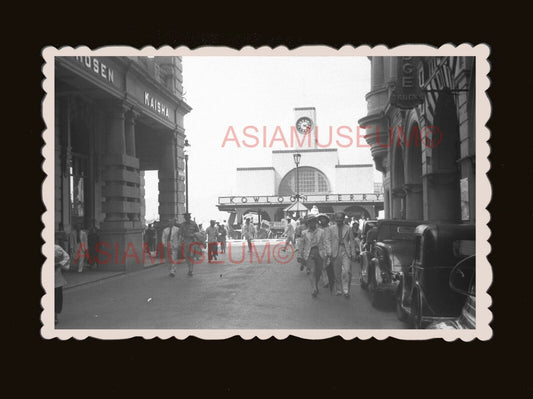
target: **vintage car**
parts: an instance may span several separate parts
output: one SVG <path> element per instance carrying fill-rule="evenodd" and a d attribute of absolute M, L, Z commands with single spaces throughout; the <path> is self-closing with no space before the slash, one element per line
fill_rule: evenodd
<path fill-rule="evenodd" d="M 466 297 L 466 302 L 462 309 L 460 316 L 456 318 L 446 319 L 440 319 L 431 323 L 426 327 L 429 329 L 475 329 L 476 323 L 476 305 L 475 282 L 475 255 L 467 257 L 456 265 L 451 271 L 449 281 L 450 288 L 454 291 Z"/>
<path fill-rule="evenodd" d="M 386 219 L 378 221 L 376 242 L 373 248 L 366 273 L 362 272 L 369 292 L 371 301 L 374 306 L 386 299 L 393 299 L 396 292 L 399 280 L 399 276 L 407 270 L 411 264 L 413 259 L 415 241 L 415 237 L 414 233 L 416 228 L 423 221 L 405 220 L 392 220 Z"/>
<path fill-rule="evenodd" d="M 432 322 L 456 318 L 460 315 L 466 300 L 465 296 L 451 289 L 449 283 L 450 272 L 460 262 L 471 255 L 475 255 L 475 225 L 439 224 L 425 224 L 417 227 L 415 234 L 414 260 L 409 268 L 400 274 L 398 287 L 396 295 L 396 308 L 398 317 L 403 320 L 409 320 L 415 328 L 422 328 Z"/>
<path fill-rule="evenodd" d="M 371 239 L 371 242 L 367 242 L 367 234 L 372 228 L 377 226 L 378 220 L 364 220 L 360 226 L 359 225 L 361 238 L 360 241 L 360 262 L 361 266 L 360 277 L 360 284 L 363 289 L 367 289 L 368 285 L 368 265 L 372 256 L 373 248 L 375 241 Z"/>

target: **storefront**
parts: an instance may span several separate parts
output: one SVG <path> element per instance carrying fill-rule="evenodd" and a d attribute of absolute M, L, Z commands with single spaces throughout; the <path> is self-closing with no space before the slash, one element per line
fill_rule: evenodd
<path fill-rule="evenodd" d="M 371 57 L 371 90 L 367 95 L 368 115 L 360 120 L 359 124 L 366 129 L 366 141 L 370 145 L 376 168 L 383 173 L 385 218 L 420 220 L 454 223 L 475 223 L 475 57 Z"/>
<path fill-rule="evenodd" d="M 97 228 L 101 251 L 111 256 L 102 255 L 98 267 L 104 269 L 129 269 L 143 266 L 142 232 L 144 225 L 144 196 L 143 173 L 147 170 L 157 170 L 159 177 L 159 214 L 162 221 L 177 217 L 181 218 L 184 211 L 184 158 L 183 149 L 185 138 L 183 118 L 191 109 L 182 99 L 182 86 L 181 59 L 177 57 L 56 57 L 55 85 L 55 231 L 67 238 L 77 225 L 86 230 Z"/>

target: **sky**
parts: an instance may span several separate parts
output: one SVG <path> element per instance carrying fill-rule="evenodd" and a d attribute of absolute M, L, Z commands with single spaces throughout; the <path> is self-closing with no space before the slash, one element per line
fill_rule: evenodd
<path fill-rule="evenodd" d="M 353 129 L 354 146 L 338 149 L 340 164 L 373 163 L 369 148 L 357 147 L 355 138 L 358 119 L 368 114 L 365 95 L 370 89 L 370 61 L 365 57 L 251 57 L 243 56 L 223 57 L 185 56 L 183 60 L 183 75 L 184 99 L 193 109 L 185 118 L 184 127 L 189 144 L 189 210 L 197 222 L 207 224 L 210 219 L 227 220 L 230 215 L 226 212 L 219 212 L 216 206 L 219 196 L 235 195 L 239 194 L 235 184 L 237 167 L 271 166 L 271 150 L 282 147 L 278 142 L 272 149 L 261 144 L 254 148 L 247 148 L 242 145 L 244 127 L 252 125 L 261 131 L 266 128 L 268 143 L 279 125 L 286 138 L 290 137 L 290 129 L 294 124 L 294 107 L 316 107 L 316 126 L 325 129 L 346 125 Z M 146 218 L 157 217 L 157 172 L 147 172 L 145 177 L 146 203 Z M 224 141 L 231 126 L 242 146 L 238 148 L 235 141 Z M 381 174 L 375 170 L 375 181 L 381 181 Z"/>

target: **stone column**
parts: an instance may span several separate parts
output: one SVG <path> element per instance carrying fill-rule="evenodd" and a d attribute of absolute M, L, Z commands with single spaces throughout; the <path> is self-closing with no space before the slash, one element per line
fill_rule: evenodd
<path fill-rule="evenodd" d="M 135 111 L 131 110 L 125 114 L 125 146 L 126 154 L 134 157 L 136 156 L 135 139 L 135 120 L 138 115 Z"/>
<path fill-rule="evenodd" d="M 158 171 L 159 183 L 159 209 L 160 221 L 163 223 L 167 223 L 169 219 L 173 219 L 177 217 L 177 205 L 178 201 L 177 190 L 177 172 L 176 141 L 174 135 L 170 135 L 165 141 L 161 150 L 162 155 L 161 160 L 160 167 Z"/>
<path fill-rule="evenodd" d="M 119 102 L 105 105 L 108 112 L 107 129 L 107 150 L 103 160 L 104 164 L 103 180 L 105 184 L 102 191 L 104 199 L 103 210 L 105 217 L 101 227 L 101 235 L 102 249 L 112 254 L 111 259 L 107 259 L 103 256 L 104 263 L 100 262 L 100 269 L 125 270 L 142 267 L 142 231 L 140 219 L 140 184 L 139 163 L 138 159 L 126 153 L 125 109 Z"/>
<path fill-rule="evenodd" d="M 185 136 L 182 130 L 178 129 L 176 136 L 176 159 L 177 199 L 177 211 L 179 223 L 184 221 L 183 213 L 185 213 L 186 193 L 186 182 L 185 159 L 184 146 L 185 140 Z M 189 208 L 191 205 L 189 201 Z M 189 191 L 190 189 L 190 183 L 189 185 Z M 191 212 L 190 208 L 188 212 Z"/>
<path fill-rule="evenodd" d="M 391 217 L 394 219 L 406 219 L 405 208 L 405 194 L 404 188 L 392 189 L 392 213 Z"/>
<path fill-rule="evenodd" d="M 423 199 L 422 184 L 405 184 L 406 196 L 406 219 L 411 220 L 423 220 Z"/>

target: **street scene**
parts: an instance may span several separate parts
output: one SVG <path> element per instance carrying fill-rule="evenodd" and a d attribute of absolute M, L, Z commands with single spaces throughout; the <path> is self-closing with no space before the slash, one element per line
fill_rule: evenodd
<path fill-rule="evenodd" d="M 205 262 L 196 266 L 193 278 L 188 278 L 186 265 L 179 265 L 175 278 L 169 279 L 166 265 L 157 266 L 140 272 L 108 278 L 95 283 L 74 287 L 65 291 L 64 302 L 73 305 L 64 307 L 59 328 L 76 328 L 89 329 L 112 328 L 118 329 L 129 328 L 199 329 L 206 328 L 229 329 L 360 329 L 381 328 L 398 329 L 406 327 L 391 310 L 374 310 L 366 294 L 355 281 L 351 288 L 351 298 L 347 300 L 341 296 L 336 296 L 327 288 L 321 288 L 316 301 L 311 301 L 309 278 L 305 271 L 301 271 L 295 259 L 288 263 L 268 262 L 259 263 L 256 256 L 251 263 L 248 259 L 242 263 L 228 262 L 228 254 L 222 254 L 219 258 L 224 264 L 209 264 Z M 263 253 L 264 243 L 258 243 L 258 250 Z"/>
<path fill-rule="evenodd" d="M 263 329 L 468 330 L 476 327 L 476 56 L 237 56 L 142 55 L 120 56 L 75 50 L 53 57 L 54 90 L 53 97 L 53 201 L 48 207 L 53 213 L 54 246 L 48 241 L 55 259 L 46 288 L 52 297 L 46 310 L 56 330 L 143 329 Z"/>

